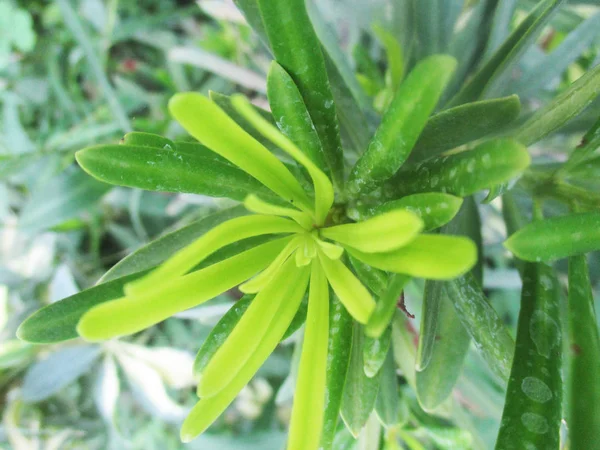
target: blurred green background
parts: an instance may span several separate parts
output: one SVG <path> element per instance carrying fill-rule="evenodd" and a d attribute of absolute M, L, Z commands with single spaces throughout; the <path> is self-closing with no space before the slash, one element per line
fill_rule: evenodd
<path fill-rule="evenodd" d="M 191 368 L 195 352 L 218 319 L 239 296 L 235 291 L 126 340 L 90 345 L 78 340 L 51 346 L 33 346 L 16 340 L 15 328 L 32 311 L 91 286 L 118 260 L 156 237 L 231 204 L 227 201 L 194 195 L 154 193 L 105 185 L 84 174 L 74 163 L 74 152 L 89 145 L 117 141 L 131 130 L 161 134 L 171 138 L 184 134 L 165 111 L 168 99 L 177 91 L 243 92 L 264 105 L 265 75 L 271 58 L 230 0 L 182 1 L 57 0 L 53 2 L 0 0 L 0 378 L 1 402 L 0 449 L 180 449 L 178 426 L 195 400 Z M 223 417 L 206 434 L 184 448 L 220 449 L 278 449 L 283 446 L 293 391 L 293 377 L 288 376 L 299 356 L 291 338 L 277 351 Z M 536 47 L 527 52 L 512 86 L 530 110 L 540 105 L 598 62 L 600 40 L 598 6 L 580 5 L 562 9 Z M 505 396 L 476 352 L 471 351 L 454 396 L 465 409 L 464 417 L 430 418 L 411 401 L 416 426 L 406 432 L 421 444 L 407 444 L 407 448 L 493 448 Z M 395 30 L 387 11 L 388 0 L 308 0 L 311 13 L 341 45 L 375 111 L 382 110 L 386 97 L 386 47 L 378 38 L 378 27 Z M 506 233 L 497 202 L 481 206 L 486 246 L 486 292 L 513 332 L 518 312 L 520 280 L 501 245 Z M 524 75 L 586 20 L 590 31 L 579 38 L 581 45 L 560 77 L 532 89 Z M 559 135 L 544 148 L 544 159 L 563 160 L 574 139 Z M 418 330 L 422 285 L 414 282 L 407 291 L 407 308 L 417 316 L 412 322 Z M 599 113 L 597 101 L 582 116 L 568 124 L 574 130 L 584 130 Z M 515 6 L 507 23 L 513 28 L 535 2 L 509 0 Z M 367 444 L 350 440 L 348 432 L 340 431 L 336 448 L 368 450 Z M 592 254 L 592 280 L 598 287 L 600 258 Z M 465 2 L 465 15 L 477 1 Z"/>

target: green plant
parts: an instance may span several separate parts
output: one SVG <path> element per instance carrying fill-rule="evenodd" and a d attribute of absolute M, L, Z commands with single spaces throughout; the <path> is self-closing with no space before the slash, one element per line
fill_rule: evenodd
<path fill-rule="evenodd" d="M 288 448 L 333 448 L 339 413 L 351 435 L 365 439 L 382 424 L 386 428 L 385 445 L 394 449 L 398 440 L 418 449 L 421 424 L 435 443 L 482 447 L 460 433 L 435 416 L 460 417 L 461 411 L 451 397 L 473 340 L 497 384 L 508 387 L 496 448 L 558 448 L 561 417 L 568 421 L 572 448 L 590 448 L 597 443 L 600 387 L 593 376 L 600 364 L 598 333 L 585 254 L 599 249 L 598 127 L 594 124 L 564 164 L 533 163 L 526 149 L 548 137 L 573 119 L 580 129 L 598 118 L 597 103 L 586 109 L 600 92 L 600 66 L 592 67 L 576 81 L 568 80 L 541 109 L 520 119 L 520 102 L 513 90 L 526 96 L 534 89 L 510 80 L 510 72 L 558 10 L 562 1 L 542 0 L 506 37 L 506 17 L 512 16 L 512 2 L 481 2 L 472 7 L 470 18 L 448 46 L 460 10 L 450 2 L 394 2 L 400 12 L 415 7 L 415 25 L 402 30 L 408 36 L 394 36 L 379 28 L 376 34 L 388 52 L 389 74 L 380 74 L 366 51 L 360 84 L 372 90 L 370 100 L 319 27 L 313 10 L 311 23 L 304 1 L 241 0 L 237 3 L 275 57 L 266 82 L 271 112 L 255 110 L 243 96 L 177 94 L 170 102 L 170 114 L 199 142 L 177 141 L 145 133 L 128 133 L 120 145 L 102 145 L 79 151 L 77 161 L 92 176 L 108 183 L 157 191 L 196 193 L 243 201 L 245 209 L 238 207 L 167 235 L 117 264 L 98 285 L 38 311 L 21 325 L 18 336 L 30 342 L 51 343 L 80 336 L 95 341 L 134 333 L 248 280 L 239 290 L 249 295 L 232 306 L 203 344 L 195 363 L 201 399 L 184 424 L 181 437 L 186 441 L 205 430 L 230 403 L 280 341 L 305 323 Z M 511 237 L 506 243 L 524 280 L 516 342 L 482 289 L 483 260 L 477 194 L 487 189 L 486 203 L 502 196 L 502 211 Z M 407 320 L 395 307 L 410 278 L 425 278 L 418 349 L 412 347 Z M 569 303 L 565 303 L 554 269 L 545 262 L 569 257 Z M 561 373 L 564 359 L 569 361 L 569 410 L 563 413 Z M 533 199 L 533 220 L 528 225 L 518 200 Z M 373 134 L 370 130 L 371 104 L 384 113 Z M 544 219 L 549 204 L 562 206 L 561 216 Z M 544 64 L 560 76 L 566 67 L 558 61 Z M 438 28 L 420 19 L 439 14 Z M 564 323 L 560 308 L 569 309 L 569 324 Z M 309 281 L 307 308 L 301 305 Z M 410 46 L 409 31 L 420 38 Z M 588 33 L 583 23 L 573 33 Z M 564 40 L 560 55 L 573 42 Z M 437 53 L 450 50 L 457 58 Z M 379 446 L 377 433 L 370 445 Z"/>

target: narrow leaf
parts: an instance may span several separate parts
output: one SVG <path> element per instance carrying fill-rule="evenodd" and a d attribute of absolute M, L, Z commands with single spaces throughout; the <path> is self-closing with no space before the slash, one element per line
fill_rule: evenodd
<path fill-rule="evenodd" d="M 405 209 L 398 209 L 379 214 L 374 217 L 358 223 L 346 224 L 321 229 L 321 236 L 333 240 L 341 244 L 348 245 L 364 252 L 373 253 L 394 250 L 405 245 L 413 240 L 423 227 L 423 223 L 417 215 Z"/>
<path fill-rule="evenodd" d="M 304 278 L 294 285 L 290 295 L 276 312 L 277 319 L 266 331 L 265 335 L 256 349 L 245 364 L 230 383 L 216 395 L 202 398 L 194 407 L 182 425 L 180 435 L 182 442 L 189 442 L 208 428 L 222 413 L 254 375 L 275 349 L 291 322 L 303 298 L 308 281 L 309 272 L 308 268 L 298 269 L 304 273 Z"/>
<path fill-rule="evenodd" d="M 366 334 L 364 340 L 363 352 L 364 370 L 366 375 L 371 378 L 377 375 L 382 366 L 383 365 L 390 346 L 391 338 L 391 326 L 388 326 L 380 337 L 370 337 Z"/>
<path fill-rule="evenodd" d="M 348 182 L 347 188 L 349 192 L 354 194 L 370 191 L 392 176 L 407 159 L 411 151 L 452 74 L 457 62 L 449 56 L 436 55 L 428 58 L 418 64 L 411 72 L 398 90 L 394 99 L 384 115 L 381 123 L 367 149 L 357 162 L 351 172 Z"/>
<path fill-rule="evenodd" d="M 368 378 L 364 371 L 363 351 L 364 335 L 359 324 L 355 324 L 353 335 L 351 357 L 348 370 L 341 408 L 341 414 L 346 426 L 352 435 L 356 438 L 366 423 L 375 405 L 379 387 L 379 376 Z"/>
<path fill-rule="evenodd" d="M 600 385 L 597 378 L 600 371 L 600 340 L 588 267 L 585 255 L 579 255 L 569 258 L 569 304 L 570 364 L 569 409 L 568 414 L 569 436 L 572 448 L 591 448 L 600 442 Z"/>
<path fill-rule="evenodd" d="M 503 244 L 518 257 L 527 261 L 551 261 L 579 254 L 600 250 L 600 213 L 596 212 L 571 214 L 538 221 L 534 221 L 515 233 Z"/>
<path fill-rule="evenodd" d="M 411 194 L 431 191 L 448 193 L 464 197 L 486 188 L 511 180 L 521 174 L 530 162 L 530 157 L 525 147 L 512 139 L 495 139 L 479 145 L 472 150 L 446 156 L 439 156 L 400 171 L 384 185 L 384 195 L 388 198 L 396 198 Z"/>
<path fill-rule="evenodd" d="M 301 94 L 292 78 L 277 62 L 273 61 L 270 68 L 267 80 L 268 97 L 273 116 L 281 132 L 294 142 L 310 159 L 320 169 L 327 172 L 327 167 L 321 143 L 315 127 L 305 105 Z"/>
<path fill-rule="evenodd" d="M 243 200 L 248 194 L 260 191 L 263 187 L 256 179 L 225 161 L 215 158 L 214 153 L 201 145 L 184 144 L 171 148 L 160 148 L 135 145 L 103 145 L 87 148 L 76 153 L 77 161 L 86 172 L 101 181 L 115 185 L 140 188 L 146 190 L 164 192 L 190 193 Z"/>
<path fill-rule="evenodd" d="M 279 269 L 264 289 L 259 292 L 228 337 L 215 353 L 201 374 L 197 389 L 199 397 L 215 395 L 229 383 L 241 369 L 258 346 L 263 336 L 274 321 L 275 314 L 282 302 L 286 301 L 295 285 L 300 282 L 304 276 L 304 271 L 296 267 L 295 261 L 290 257 Z"/>
<path fill-rule="evenodd" d="M 393 274 L 389 279 L 386 288 L 382 292 L 376 304 L 376 306 L 365 328 L 365 334 L 372 338 L 377 338 L 382 335 L 392 320 L 404 287 L 409 280 L 406 276 L 398 274 Z"/>
<path fill-rule="evenodd" d="M 519 97 L 515 95 L 506 97 L 463 104 L 436 114 L 429 119 L 411 153 L 410 161 L 418 162 L 438 155 L 443 152 L 482 138 L 495 134 L 511 123 L 519 116 L 521 109 Z"/>
<path fill-rule="evenodd" d="M 308 16 L 304 0 L 290 0 L 283 3 L 277 0 L 258 0 L 263 22 L 275 59 L 291 76 L 297 85 L 320 139 L 335 184 L 343 185 L 343 159 L 337 117 L 324 59 L 319 42 Z"/>
<path fill-rule="evenodd" d="M 329 316 L 329 290 L 326 277 L 320 264 L 316 260 L 312 265 L 309 295 L 309 304 L 299 372 L 295 391 L 287 449 L 294 450 L 318 449 L 320 440 L 323 421 L 325 398 Z"/>
<path fill-rule="evenodd" d="M 369 292 L 364 286 L 340 260 L 331 260 L 319 250 L 319 260 L 322 265 L 328 280 L 337 296 L 355 320 L 361 323 L 366 323 L 375 307 L 375 303 Z"/>
<path fill-rule="evenodd" d="M 551 268 L 545 265 L 529 263 L 525 267 L 521 305 L 518 323 L 516 346 L 500 429 L 495 448 L 499 450 L 514 448 L 514 442 L 529 443 L 539 449 L 558 449 L 560 441 L 559 437 L 561 422 L 561 403 L 563 386 L 561 374 L 561 335 L 559 297 L 559 286 Z"/>
<path fill-rule="evenodd" d="M 424 221 L 424 231 L 429 231 L 440 227 L 451 221 L 458 212 L 463 202 L 462 198 L 448 194 L 440 193 L 424 193 L 406 196 L 400 199 L 384 203 L 376 207 L 372 207 L 367 210 L 368 217 L 397 209 L 405 209 L 419 216 Z"/>
<path fill-rule="evenodd" d="M 477 260 L 477 249 L 473 242 L 468 238 L 452 236 L 420 235 L 409 244 L 395 251 L 383 253 L 366 253 L 347 247 L 347 251 L 355 257 L 372 266 L 384 270 L 429 279 L 449 279 L 461 275 L 473 267 Z"/>
<path fill-rule="evenodd" d="M 331 301 L 329 311 L 329 335 L 327 355 L 327 370 L 323 427 L 321 442 L 322 450 L 331 450 L 337 426 L 344 388 L 350 359 L 353 329 L 352 319 L 341 302 L 334 297 Z"/>
<path fill-rule="evenodd" d="M 103 303 L 85 313 L 77 326 L 78 333 L 88 341 L 97 341 L 135 333 L 168 318 L 174 314 L 202 303 L 241 283 L 268 265 L 287 243 L 290 238 L 285 238 L 266 243 L 228 259 L 212 265 L 206 268 L 157 286 L 154 291 L 150 291 L 139 296 L 121 298 Z"/>
<path fill-rule="evenodd" d="M 402 420 L 401 414 L 402 408 L 400 401 L 400 394 L 398 388 L 398 381 L 396 373 L 396 365 L 394 361 L 392 348 L 389 348 L 386 355 L 385 360 L 380 371 L 380 384 L 375 406 L 375 411 L 377 416 L 384 426 L 389 427 L 396 427 Z"/>
<path fill-rule="evenodd" d="M 225 112 L 209 99 L 199 94 L 193 93 L 181 93 L 172 97 L 169 103 L 169 110 L 175 119 L 194 137 L 209 148 L 251 175 L 287 201 L 306 211 L 311 211 L 310 201 L 299 183 L 284 165 L 268 150 L 236 124 Z"/>
<path fill-rule="evenodd" d="M 594 68 L 588 71 L 567 89 L 556 97 L 546 105 L 541 108 L 526 122 L 519 129 L 516 139 L 526 145 L 530 145 L 540 140 L 564 124 L 577 115 L 595 99 L 600 92 L 600 64 Z"/>

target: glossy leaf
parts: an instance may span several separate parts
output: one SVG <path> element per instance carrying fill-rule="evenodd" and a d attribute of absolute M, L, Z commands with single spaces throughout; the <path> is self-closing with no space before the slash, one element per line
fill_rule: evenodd
<path fill-rule="evenodd" d="M 375 377 L 383 365 L 387 355 L 391 340 L 391 326 L 388 326 L 380 337 L 372 337 L 365 335 L 363 349 L 364 373 L 369 377 Z"/>
<path fill-rule="evenodd" d="M 302 96 L 318 135 L 335 184 L 341 185 L 343 178 L 343 159 L 337 117 L 325 64 L 319 41 L 309 19 L 304 0 L 290 0 L 283 3 L 277 0 L 258 0 L 264 26 L 276 60 L 294 80 Z"/>
<path fill-rule="evenodd" d="M 244 281 L 267 266 L 282 249 L 290 238 L 284 238 L 260 245 L 252 249 L 198 271 L 162 284 L 154 290 L 143 293 L 139 296 L 119 298 L 96 306 L 84 314 L 77 326 L 78 333 L 88 341 L 97 341 L 135 333 L 168 318 L 174 314 L 202 303 L 214 297 Z"/>
<path fill-rule="evenodd" d="M 122 297 L 124 293 L 123 289 L 125 284 L 141 276 L 143 273 L 134 273 L 93 287 L 42 308 L 31 315 L 21 324 L 17 331 L 17 336 L 22 340 L 33 343 L 48 344 L 76 338 L 78 337 L 76 326 L 82 316 L 96 305 Z"/>
<path fill-rule="evenodd" d="M 416 365 L 416 392 L 419 403 L 425 411 L 433 411 L 449 397 L 462 371 L 465 356 L 470 344 L 470 337 L 463 327 L 460 319 L 444 290 L 444 283 L 437 281 L 428 281 L 425 286 L 419 342 Z"/>
<path fill-rule="evenodd" d="M 443 152 L 499 132 L 519 116 L 521 109 L 521 105 L 518 96 L 513 95 L 506 97 L 469 103 L 445 110 L 434 115 L 429 119 L 418 140 L 410 156 L 410 161 L 418 162 L 438 155 Z"/>
<path fill-rule="evenodd" d="M 588 266 L 585 255 L 578 255 L 570 258 L 568 275 L 569 279 L 569 306 L 570 364 L 569 409 L 567 419 L 569 426 L 569 436 L 572 448 L 591 448 L 600 442 L 600 385 L 596 376 L 600 371 L 600 341 Z"/>
<path fill-rule="evenodd" d="M 381 123 L 364 154 L 360 158 L 352 170 L 347 185 L 347 190 L 353 194 L 370 191 L 392 176 L 407 159 L 411 151 L 452 74 L 457 62 L 449 56 L 436 55 L 428 58 L 418 64 L 411 72 L 401 85 L 394 98 L 384 115 Z"/>
<path fill-rule="evenodd" d="M 513 66 L 536 38 L 542 31 L 558 7 L 562 4 L 565 0 L 545 0 L 537 5 L 504 42 L 454 98 L 450 102 L 450 107 L 478 100 L 486 95 L 495 82 Z"/>
<path fill-rule="evenodd" d="M 236 109 L 256 128 L 265 136 L 305 168 L 308 172 L 312 180 L 315 191 L 315 202 L 314 211 L 316 223 L 321 226 L 325 221 L 334 200 L 334 191 L 330 180 L 322 170 L 304 153 L 291 141 L 259 115 L 254 108 L 246 98 L 240 95 L 233 96 L 232 102 Z"/>
<path fill-rule="evenodd" d="M 375 411 L 382 424 L 387 427 L 393 427 L 399 424 L 403 418 L 401 415 L 402 407 L 400 403 L 400 394 L 398 388 L 398 384 L 396 372 L 396 365 L 394 361 L 392 348 L 388 348 L 381 370 L 380 377 L 380 384 L 375 406 Z"/>
<path fill-rule="evenodd" d="M 347 250 L 351 255 L 372 266 L 379 269 L 429 279 L 450 279 L 462 274 L 471 269 L 477 260 L 477 249 L 471 240 L 463 237 L 430 235 L 420 235 L 409 244 L 395 251 L 384 253 L 365 253 L 348 247 Z"/>
<path fill-rule="evenodd" d="M 129 132 L 121 139 L 120 144 L 140 147 L 149 147 L 169 150 L 170 149 L 175 149 L 175 143 L 169 139 L 159 135 L 143 132 Z"/>
<path fill-rule="evenodd" d="M 351 357 L 345 384 L 341 408 L 341 414 L 345 424 L 352 435 L 356 438 L 366 423 L 375 405 L 379 387 L 379 376 L 369 377 L 364 372 L 363 348 L 364 342 L 364 335 L 360 325 L 355 324 L 354 328 L 352 344 Z"/>
<path fill-rule="evenodd" d="M 320 139 L 310 116 L 300 92 L 291 77 L 277 62 L 273 61 L 270 68 L 267 80 L 268 97 L 273 116 L 281 132 L 294 142 L 310 159 L 320 169 L 326 171 L 327 167 Z"/>
<path fill-rule="evenodd" d="M 349 260 L 355 273 L 361 282 L 373 292 L 374 294 L 379 295 L 385 290 L 388 284 L 388 277 L 386 273 L 378 269 L 375 269 L 359 260 L 349 255 Z"/>
<path fill-rule="evenodd" d="M 247 214 L 246 210 L 241 205 L 216 212 L 200 219 L 175 231 L 168 233 L 130 253 L 107 271 L 100 279 L 100 283 L 111 281 L 134 273 L 148 270 L 156 266 L 172 256 L 178 251 L 184 248 L 218 225 L 231 219 Z"/>
<path fill-rule="evenodd" d="M 333 260 L 319 252 L 319 258 L 332 289 L 354 319 L 360 323 L 366 323 L 370 315 L 375 307 L 375 303 L 371 295 L 368 291 L 344 264 L 339 260 Z"/>
<path fill-rule="evenodd" d="M 600 65 L 588 71 L 564 91 L 558 95 L 546 105 L 541 108 L 528 120 L 519 129 L 516 139 L 526 145 L 530 145 L 540 140 L 567 122 L 578 114 L 596 98 L 600 92 Z"/>
<path fill-rule="evenodd" d="M 115 185 L 139 188 L 152 191 L 202 194 L 215 197 L 227 197 L 237 200 L 243 200 L 248 194 L 260 191 L 262 186 L 256 179 L 220 158 L 215 158 L 214 152 L 198 144 L 179 144 L 172 148 L 160 148 L 135 145 L 104 145 L 92 147 L 77 152 L 76 157 L 79 164 L 89 174 L 101 181 Z"/>
<path fill-rule="evenodd" d="M 129 295 L 155 291 L 156 285 L 185 274 L 212 254 L 218 250 L 246 238 L 275 233 L 291 233 L 304 231 L 297 223 L 287 219 L 274 216 L 252 215 L 232 219 L 213 228 L 194 241 L 177 252 L 147 276 L 127 286 L 126 291 Z"/>
<path fill-rule="evenodd" d="M 322 236 L 344 245 L 348 245 L 364 252 L 373 253 L 394 250 L 405 245 L 413 240 L 423 227 L 423 223 L 417 215 L 405 209 L 397 209 L 382 213 L 359 223 L 345 224 L 325 228 L 320 231 Z"/>
<path fill-rule="evenodd" d="M 290 423 L 290 428 L 287 449 L 293 450 L 318 449 L 320 440 L 323 421 L 325 398 L 329 316 L 329 290 L 326 277 L 319 263 L 315 261 L 312 265 L 309 293 L 309 303 L 299 371 L 296 386 L 294 403 Z"/>
<path fill-rule="evenodd" d="M 499 450 L 514 448 L 514 442 L 528 443 L 538 449 L 558 449 L 560 441 L 559 435 L 561 424 L 561 403 L 563 386 L 561 372 L 562 353 L 559 298 L 559 286 L 551 268 L 547 265 L 528 263 L 523 276 L 523 290 L 517 332 L 516 346 L 501 424 L 495 448 Z"/>
<path fill-rule="evenodd" d="M 464 197 L 481 190 L 512 179 L 518 176 L 530 164 L 530 157 L 524 146 L 511 139 L 497 139 L 480 144 L 472 150 L 446 156 L 439 156 L 400 171 L 384 185 L 384 195 L 388 198 L 395 198 L 411 194 L 431 191 L 448 193 Z"/>
<path fill-rule="evenodd" d="M 365 334 L 371 338 L 379 338 L 385 331 L 388 325 L 391 323 L 404 287 L 409 280 L 409 277 L 399 274 L 394 274 L 390 277 L 384 291 L 382 290 L 373 312 L 365 328 Z"/>
<path fill-rule="evenodd" d="M 462 204 L 463 200 L 459 197 L 448 194 L 431 192 L 433 193 L 426 193 L 410 195 L 397 200 L 387 202 L 375 207 L 368 208 L 367 212 L 368 216 L 372 216 L 396 209 L 405 209 L 417 215 L 423 220 L 424 226 L 424 231 L 428 231 L 439 228 L 449 222 L 458 212 Z"/>
<path fill-rule="evenodd" d="M 301 209 L 308 211 L 312 210 L 309 199 L 299 183 L 284 165 L 273 154 L 247 133 L 228 116 L 225 112 L 209 99 L 199 94 L 193 93 L 180 93 L 171 98 L 169 105 L 169 110 L 175 119 L 194 137 L 213 151 L 222 156 L 261 182 L 284 199 L 294 204 Z"/>
<path fill-rule="evenodd" d="M 293 259 L 288 259 L 279 269 L 267 285 L 256 296 L 248 308 L 227 338 L 215 353 L 201 374 L 198 386 L 198 393 L 199 397 L 215 395 L 229 383 L 241 369 L 253 352 L 258 346 L 267 330 L 273 323 L 275 314 L 282 302 L 286 301 L 287 297 L 295 284 L 301 282 L 305 272 L 297 267 Z"/>
<path fill-rule="evenodd" d="M 447 295 L 452 301 L 465 328 L 471 336 L 491 370 L 502 380 L 508 380 L 513 354 L 514 342 L 502 320 L 489 302 L 478 283 L 472 274 L 468 274 L 445 283 L 445 290 Z"/>
<path fill-rule="evenodd" d="M 194 407 L 182 425 L 180 435 L 182 442 L 190 442 L 193 438 L 202 433 L 217 419 L 242 389 L 251 379 L 268 357 L 275 349 L 292 320 L 303 298 L 308 281 L 309 269 L 298 269 L 304 273 L 304 279 L 291 287 L 290 295 L 276 312 L 277 319 L 266 331 L 265 335 L 256 349 L 245 364 L 230 383 L 216 395 L 202 398 Z"/>
<path fill-rule="evenodd" d="M 338 423 L 339 413 L 350 359 L 353 331 L 353 324 L 352 319 L 341 302 L 332 297 L 329 310 L 329 334 L 327 364 L 327 372 L 325 396 L 325 404 L 321 445 L 324 450 L 331 450 Z"/>
<path fill-rule="evenodd" d="M 600 250 L 600 213 L 595 212 L 564 215 L 538 221 L 534 221 L 515 233 L 503 245 L 518 257 L 527 261 L 551 261 L 579 254 Z"/>

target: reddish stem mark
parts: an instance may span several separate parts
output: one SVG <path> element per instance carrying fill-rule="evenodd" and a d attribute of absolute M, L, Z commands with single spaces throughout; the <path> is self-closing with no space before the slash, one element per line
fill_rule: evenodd
<path fill-rule="evenodd" d="M 397 306 L 400 310 L 404 312 L 406 316 L 412 319 L 416 317 L 408 311 L 406 307 L 404 291 L 402 291 L 400 298 L 397 304 Z"/>

